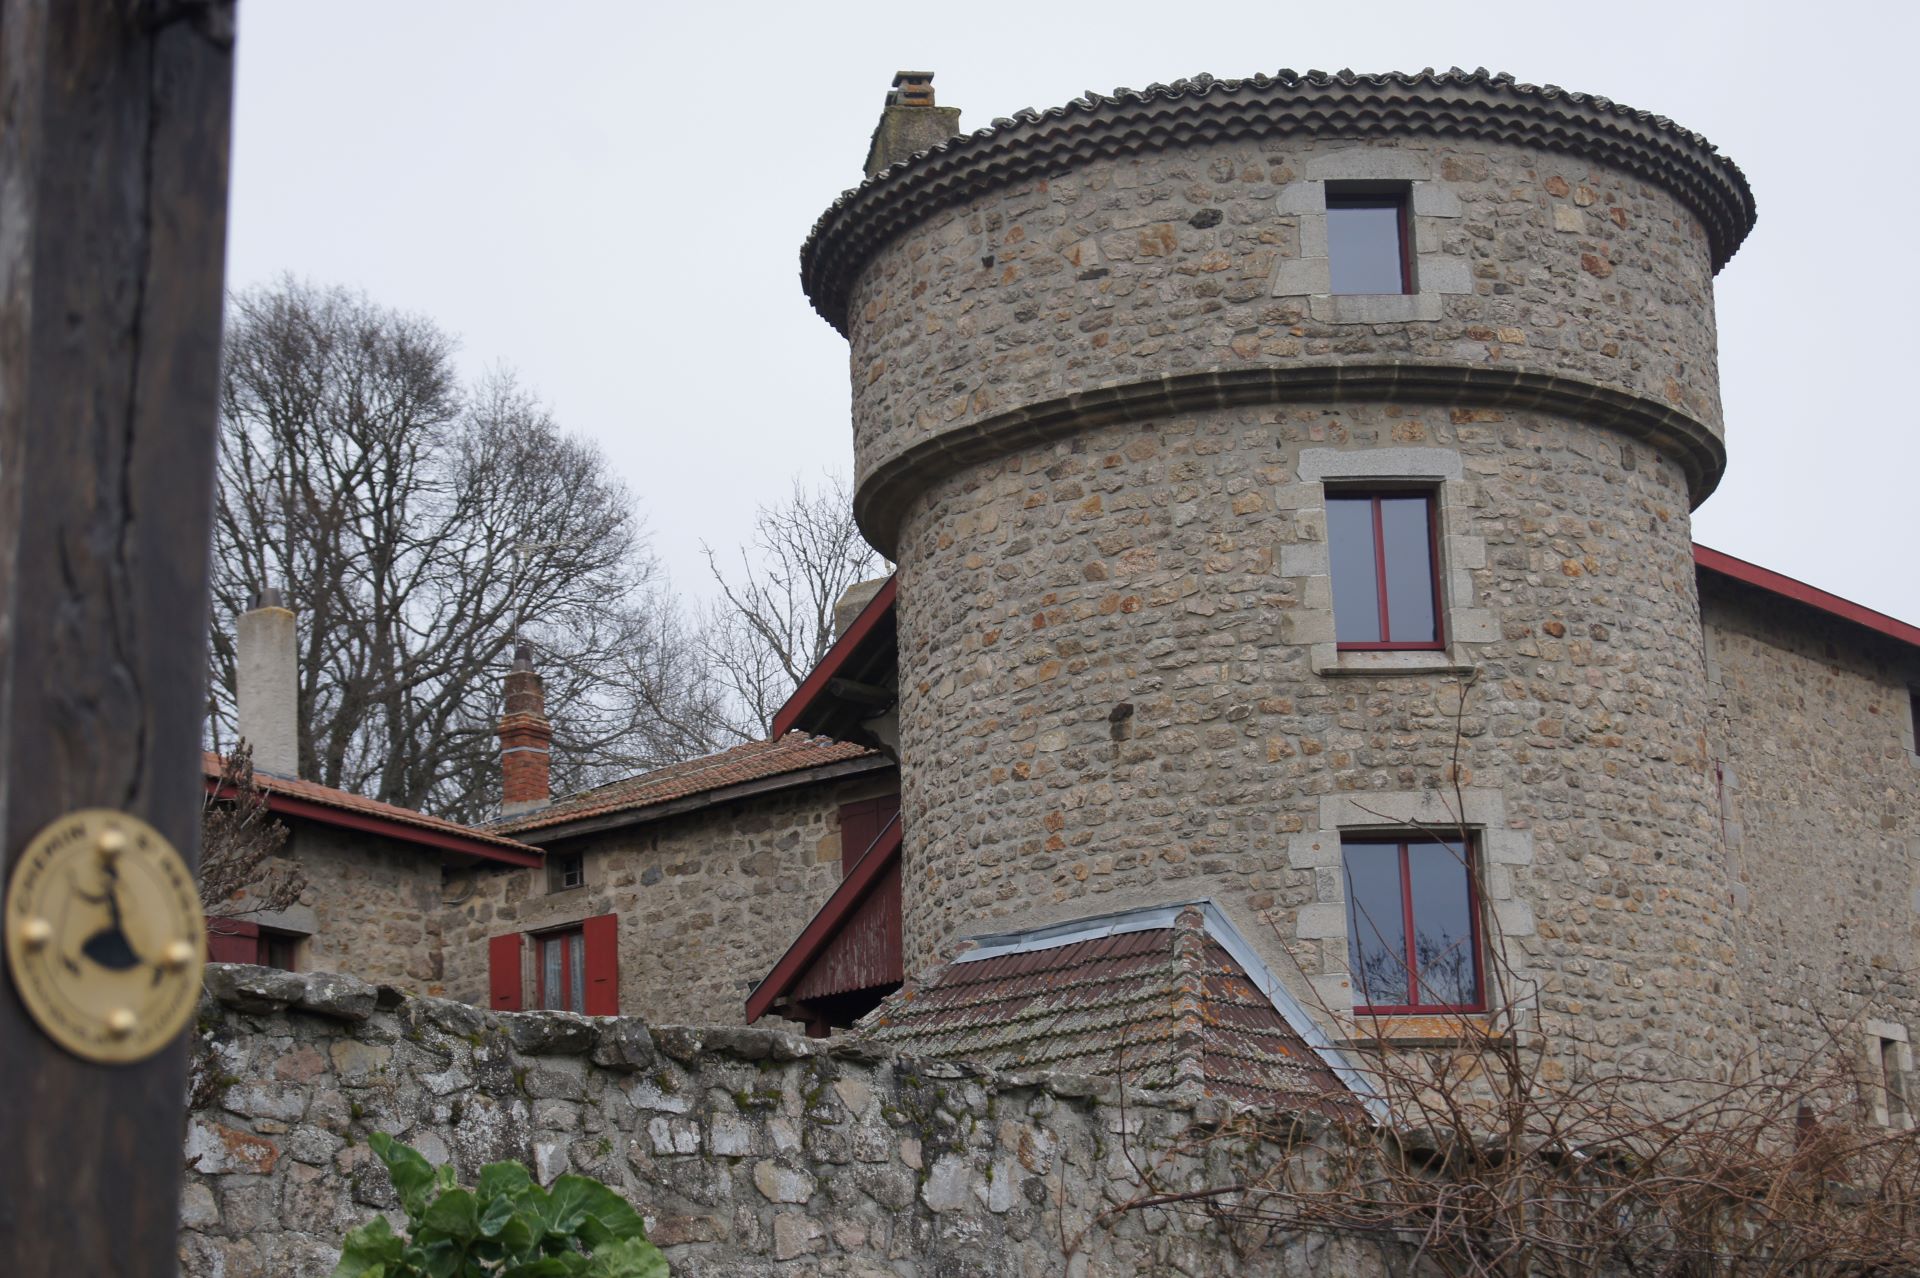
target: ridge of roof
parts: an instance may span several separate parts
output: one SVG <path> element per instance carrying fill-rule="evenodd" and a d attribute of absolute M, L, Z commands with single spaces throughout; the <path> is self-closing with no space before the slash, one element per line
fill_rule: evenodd
<path fill-rule="evenodd" d="M 1105 915 L 964 942 L 953 956 L 912 978 L 863 1020 L 855 1032 L 896 1049 L 1019 1069 L 1076 1065 L 1083 1071 L 1104 1072 L 1093 1059 L 1113 1054 L 1142 1086 L 1200 1085 L 1209 1091 L 1256 1103 L 1291 1102 L 1336 1094 L 1373 1104 L 1373 1086 L 1272 974 L 1213 901 L 1204 899 Z"/>
<path fill-rule="evenodd" d="M 1520 81 L 1508 73 L 1428 68 L 1416 73 L 1296 72 L 1290 69 L 1238 79 L 1201 74 L 1138 90 L 1090 91 L 1060 106 L 1023 110 L 899 160 L 838 197 L 815 223 L 800 251 L 802 284 L 817 312 L 844 334 L 852 281 L 873 251 L 899 230 L 936 209 L 958 203 L 981 191 L 1061 168 L 1082 159 L 1163 149 L 1174 142 L 1209 142 L 1260 133 L 1418 133 L 1491 138 L 1597 157 L 1667 187 L 1699 216 L 1708 233 L 1715 272 L 1728 261 L 1755 224 L 1755 201 L 1744 173 L 1705 138 L 1664 116 L 1620 104 L 1609 98 Z"/>
<path fill-rule="evenodd" d="M 545 855 L 540 849 L 495 832 L 471 826 L 313 782 L 255 769 L 254 782 L 267 796 L 270 809 L 363 830 L 374 829 L 400 840 L 518 864 L 539 864 Z M 203 751 L 203 778 L 210 791 L 219 788 L 224 769 L 224 758 L 215 752 Z M 344 819 L 331 819 L 336 812 Z"/>
<path fill-rule="evenodd" d="M 716 753 L 668 765 L 563 797 L 544 808 L 490 824 L 492 830 L 516 833 L 534 831 L 586 818 L 639 810 L 738 785 L 832 764 L 884 757 L 866 747 L 794 731 L 773 739 L 747 742 Z"/>

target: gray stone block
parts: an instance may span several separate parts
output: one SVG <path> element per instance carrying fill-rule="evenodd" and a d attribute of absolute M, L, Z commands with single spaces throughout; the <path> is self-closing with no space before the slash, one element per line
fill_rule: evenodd
<path fill-rule="evenodd" d="M 1318 149 L 1306 157 L 1301 166 L 1304 177 L 1316 181 L 1423 181 L 1431 179 L 1433 162 L 1430 154 L 1396 147 L 1356 145 L 1339 149 Z"/>
<path fill-rule="evenodd" d="M 1412 210 L 1416 216 L 1451 218 L 1459 218 L 1463 212 L 1461 201 L 1450 187 L 1442 183 L 1430 181 L 1413 181 L 1410 188 Z"/>
<path fill-rule="evenodd" d="M 1295 471 L 1302 481 L 1320 482 L 1329 479 L 1370 479 L 1435 480 L 1458 479 L 1463 472 L 1460 452 L 1452 449 L 1429 447 L 1387 447 L 1358 450 L 1323 448 L 1305 448 L 1300 451 Z"/>
<path fill-rule="evenodd" d="M 1313 258 L 1283 258 L 1276 261 L 1269 289 L 1273 296 L 1288 296 L 1324 294 L 1331 288 L 1328 262 L 1325 257 Z"/>
<path fill-rule="evenodd" d="M 1416 294 L 1329 294 L 1312 297 L 1309 304 L 1312 317 L 1324 323 L 1369 325 L 1437 321 L 1443 317 L 1443 305 L 1438 292 L 1424 289 Z"/>
<path fill-rule="evenodd" d="M 1440 295 L 1471 295 L 1475 292 L 1469 260 L 1459 256 L 1435 253 L 1418 255 L 1415 264 L 1415 277 L 1421 296 Z"/>

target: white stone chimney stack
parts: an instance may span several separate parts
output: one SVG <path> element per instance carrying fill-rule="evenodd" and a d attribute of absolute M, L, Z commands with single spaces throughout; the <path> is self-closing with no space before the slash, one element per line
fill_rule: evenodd
<path fill-rule="evenodd" d="M 280 590 L 268 586 L 260 592 L 253 607 L 236 618 L 236 692 L 238 732 L 252 746 L 255 769 L 294 779 L 299 769 L 297 647 L 294 613 L 283 605 Z"/>

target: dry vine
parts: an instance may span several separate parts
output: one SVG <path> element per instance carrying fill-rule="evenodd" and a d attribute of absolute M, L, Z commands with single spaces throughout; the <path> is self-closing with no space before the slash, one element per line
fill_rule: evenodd
<path fill-rule="evenodd" d="M 1920 1274 L 1920 1131 L 1878 1123 L 1853 1044 L 1858 1027 L 1829 1024 L 1818 1047 L 1791 1065 L 1749 1058 L 1722 1074 L 1565 1068 L 1568 1060 L 1609 1058 L 1573 1026 L 1556 1026 L 1551 1043 L 1540 1029 L 1481 892 L 1487 1011 L 1458 1018 L 1448 1042 L 1411 1046 L 1392 1040 L 1390 1026 L 1320 1008 L 1328 1023 L 1350 1026 L 1376 1097 L 1344 1119 L 1247 1110 L 1150 1158 L 1125 1151 L 1141 1191 L 1104 1218 L 1144 1211 L 1205 1214 L 1245 1249 L 1302 1233 L 1369 1241 L 1384 1248 L 1382 1271 L 1498 1278 L 1583 1278 L 1609 1274 L 1671 1278 L 1766 1278 Z M 1451 782 L 1455 829 L 1422 829 L 1438 842 L 1467 844 L 1456 716 Z M 1186 1179 L 1197 1166 L 1213 1173 L 1197 1188 Z"/>

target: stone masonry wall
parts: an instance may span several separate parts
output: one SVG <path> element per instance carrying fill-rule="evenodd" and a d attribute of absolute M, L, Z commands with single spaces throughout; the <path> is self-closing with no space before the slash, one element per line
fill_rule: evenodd
<path fill-rule="evenodd" d="M 1713 741 L 1722 803 L 1719 829 L 1735 871 L 1734 895 L 1740 926 L 1740 962 L 1764 1048 L 1775 1060 L 1798 1057 L 1821 1045 L 1822 1019 L 1859 1029 L 1872 1019 L 1920 1036 L 1920 755 L 1914 752 L 1909 689 L 1920 685 L 1920 661 L 1908 649 L 1847 624 L 1703 573 L 1703 604 L 1713 686 L 1719 697 Z"/>
<path fill-rule="evenodd" d="M 902 531 L 900 600 L 908 970 L 960 936 L 1202 896 L 1215 898 L 1284 978 L 1303 972 L 1299 995 L 1339 1013 L 1347 962 L 1339 836 L 1342 829 L 1452 823 L 1455 744 L 1494 925 L 1525 979 L 1512 997 L 1538 1006 L 1549 1039 L 1570 1056 L 1700 1072 L 1749 1050 L 1706 744 L 1708 712 L 1684 485 L 1676 467 L 1643 446 L 1547 413 L 1354 404 L 1253 407 L 1107 427 L 968 468 L 911 505 Z M 1442 584 L 1452 645 L 1445 653 L 1344 654 L 1333 651 L 1321 478 L 1342 472 L 1431 475 L 1441 510 Z"/>
<path fill-rule="evenodd" d="M 291 860 L 307 880 L 295 907 L 273 914 L 246 912 L 244 897 L 222 912 L 305 935 L 296 960 L 304 970 L 350 971 L 365 979 L 435 996 L 445 992 L 442 956 L 443 878 L 439 855 L 432 850 L 308 821 L 290 820 L 289 840 L 276 860 Z"/>
<path fill-rule="evenodd" d="M 405 997 L 351 979 L 215 965 L 194 1039 L 194 1090 L 185 1148 L 181 1252 L 182 1278 L 248 1278 L 327 1273 L 345 1231 L 396 1205 L 386 1174 L 366 1143 L 376 1129 L 408 1142 L 470 1184 L 485 1162 L 522 1159 L 545 1181 L 570 1170 L 603 1178 L 640 1208 L 678 1276 L 815 1274 L 942 1278 L 1134 1275 L 1334 1274 L 1362 1278 L 1409 1272 L 1405 1256 L 1370 1242 L 1305 1235 L 1227 1238 L 1200 1212 L 1105 1212 L 1140 1192 L 1133 1160 L 1156 1165 L 1161 1186 L 1197 1188 L 1225 1170 L 1170 1151 L 1178 1139 L 1220 1117 L 1213 1103 L 1118 1095 L 1111 1080 L 1067 1076 L 995 1075 L 947 1064 L 881 1059 L 843 1039 L 823 1042 L 756 1028 L 651 1028 L 638 1020 L 535 1013 L 499 1016 L 456 1002 Z"/>
<path fill-rule="evenodd" d="M 899 564 L 905 911 L 909 971 L 965 935 L 1209 895 L 1338 1030 L 1355 1034 L 1347 960 L 1342 833 L 1470 826 L 1489 945 L 1512 963 L 1502 997 L 1536 1013 L 1564 1068 L 1589 1062 L 1704 1076 L 1751 1051 L 1706 743 L 1709 717 L 1688 511 L 1718 476 L 1720 423 L 1710 249 L 1705 228 L 1674 193 L 1595 159 L 1468 137 L 1264 135 L 1251 116 L 1245 138 L 1085 159 L 918 213 L 874 251 L 852 287 L 848 317 L 861 517 Z M 1445 652 L 1341 653 L 1333 632 L 1324 498 L 1333 485 L 1421 487 L 1436 499 Z M 1376 297 L 1331 295 L 1326 207 L 1341 185 L 1405 194 L 1413 291 Z"/>
<path fill-rule="evenodd" d="M 1720 416 L 1709 250 L 1701 224 L 1667 191 L 1579 157 L 1475 142 L 1402 137 L 1380 142 L 1292 137 L 1186 148 L 1079 164 L 936 213 L 899 233 L 863 272 L 850 301 L 856 464 L 861 479 L 910 446 L 1011 409 L 1089 388 L 1196 370 L 1398 359 L 1566 375 L 1676 408 L 1717 432 Z M 1325 285 L 1324 182 L 1369 179 L 1412 182 L 1421 300 L 1327 298 Z"/>
<path fill-rule="evenodd" d="M 445 919 L 448 995 L 483 1006 L 488 1004 L 487 938 L 508 932 L 530 933 L 609 913 L 619 916 L 620 1011 L 658 1021 L 738 1024 L 754 984 L 766 975 L 841 880 L 838 805 L 898 788 L 891 771 L 831 784 L 811 785 L 638 825 L 548 843 L 549 854 L 582 853 L 585 885 L 549 893 L 546 870 L 480 871 L 459 878 L 448 890 L 454 904 Z M 532 1004 L 531 945 L 524 987 Z"/>

